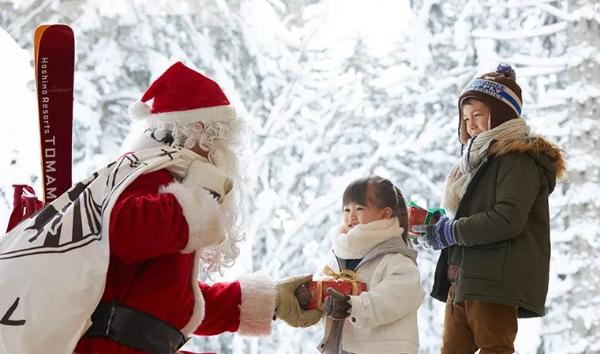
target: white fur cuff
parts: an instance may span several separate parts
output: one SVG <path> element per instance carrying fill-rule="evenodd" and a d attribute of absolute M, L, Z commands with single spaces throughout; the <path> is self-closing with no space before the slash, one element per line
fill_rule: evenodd
<path fill-rule="evenodd" d="M 167 186 L 160 189 L 161 193 L 170 193 L 174 195 L 181 207 L 189 229 L 189 235 L 187 245 L 181 252 L 189 253 L 202 248 L 220 243 L 225 238 L 223 225 L 217 202 L 206 189 L 199 186 L 176 182 L 174 182 Z"/>
<path fill-rule="evenodd" d="M 240 320 L 239 333 L 244 335 L 257 336 L 270 334 L 275 305 L 276 293 L 275 284 L 270 278 L 265 275 L 257 274 L 245 275 L 239 279 L 241 290 Z"/>

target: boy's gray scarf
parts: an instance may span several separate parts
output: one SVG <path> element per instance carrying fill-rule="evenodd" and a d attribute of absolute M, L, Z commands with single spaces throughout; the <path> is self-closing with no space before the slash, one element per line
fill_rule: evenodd
<path fill-rule="evenodd" d="M 523 118 L 518 118 L 509 120 L 499 126 L 484 132 L 470 139 L 465 146 L 466 150 L 461 157 L 450 170 L 445 183 L 441 207 L 445 209 L 448 216 L 455 217 L 458 206 L 471 180 L 487 157 L 489 153 L 489 149 L 492 144 L 497 141 L 502 141 L 519 140 L 527 137 L 530 133 L 530 128 Z"/>

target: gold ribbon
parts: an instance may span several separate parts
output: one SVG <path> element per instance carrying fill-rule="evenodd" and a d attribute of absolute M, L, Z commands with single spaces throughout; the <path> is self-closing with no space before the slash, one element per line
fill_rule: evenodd
<path fill-rule="evenodd" d="M 325 266 L 323 270 L 323 274 L 332 278 L 336 281 L 349 282 L 352 284 L 352 291 L 351 295 L 356 295 L 359 289 L 358 287 L 360 282 L 356 273 L 350 270 L 346 269 L 339 272 L 334 271 L 331 267 Z M 332 280 L 330 279 L 317 280 L 316 290 L 317 300 L 317 308 L 322 309 L 322 290 L 323 292 L 322 283 L 323 280 Z"/>

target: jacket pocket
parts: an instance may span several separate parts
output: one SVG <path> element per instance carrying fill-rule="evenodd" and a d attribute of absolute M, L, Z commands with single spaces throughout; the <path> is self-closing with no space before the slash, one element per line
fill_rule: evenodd
<path fill-rule="evenodd" d="M 479 246 L 465 247 L 462 261 L 463 275 L 464 279 L 476 279 L 497 282 L 501 281 L 504 273 L 508 247 L 508 242 L 502 240 L 502 242 Z"/>

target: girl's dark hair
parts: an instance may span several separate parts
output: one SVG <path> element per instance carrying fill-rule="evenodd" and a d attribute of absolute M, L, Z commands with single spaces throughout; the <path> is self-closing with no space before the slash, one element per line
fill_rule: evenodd
<path fill-rule="evenodd" d="M 390 207 L 393 211 L 393 216 L 398 218 L 404 231 L 402 237 L 404 241 L 408 243 L 408 217 L 406 204 L 400 189 L 396 187 L 387 179 L 377 176 L 371 176 L 358 179 L 350 183 L 345 190 L 343 194 L 343 206 L 353 202 L 362 205 L 372 205 L 380 209 Z"/>

